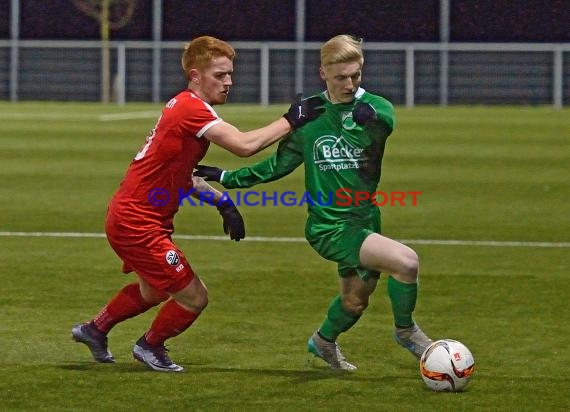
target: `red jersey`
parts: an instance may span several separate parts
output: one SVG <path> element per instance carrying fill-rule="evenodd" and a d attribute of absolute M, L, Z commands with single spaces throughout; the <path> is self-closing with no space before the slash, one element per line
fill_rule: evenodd
<path fill-rule="evenodd" d="M 148 230 L 165 229 L 169 232 L 173 231 L 172 223 L 179 206 L 179 193 L 187 193 L 192 186 L 191 174 L 194 168 L 204 157 L 209 146 L 209 141 L 202 135 L 212 126 L 222 121 L 211 106 L 189 90 L 185 90 L 170 100 L 163 109 L 162 114 L 146 140 L 145 144 L 132 161 L 120 186 L 109 206 L 109 217 L 113 222 L 111 230 L 121 232 L 123 228 L 141 233 Z"/>

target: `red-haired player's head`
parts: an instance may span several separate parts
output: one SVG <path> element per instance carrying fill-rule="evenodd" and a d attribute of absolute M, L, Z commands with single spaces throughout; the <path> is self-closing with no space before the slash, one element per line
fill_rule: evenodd
<path fill-rule="evenodd" d="M 185 49 L 182 55 L 182 67 L 188 80 L 188 88 L 206 102 L 212 105 L 223 104 L 226 102 L 232 82 L 233 65 L 233 61 L 236 54 L 234 49 L 226 42 L 210 36 L 203 36 L 195 39 L 186 45 Z"/>

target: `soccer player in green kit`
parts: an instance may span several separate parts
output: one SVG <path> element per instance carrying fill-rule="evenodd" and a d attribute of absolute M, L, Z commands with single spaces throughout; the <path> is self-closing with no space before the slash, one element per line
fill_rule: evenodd
<path fill-rule="evenodd" d="M 280 143 L 276 152 L 270 157 L 252 166 L 229 171 L 210 166 L 200 165 L 195 175 L 219 182 L 226 188 L 244 188 L 282 178 L 304 163 L 305 171 L 305 186 L 310 199 L 305 234 L 310 245 L 324 258 L 338 263 L 338 272 L 340 276 L 340 294 L 332 300 L 323 323 L 308 340 L 308 351 L 327 362 L 333 369 L 355 370 L 356 366 L 347 361 L 336 342 L 339 335 L 354 326 L 368 305 L 370 295 L 375 291 L 381 271 L 388 274 L 387 287 L 395 323 L 394 340 L 419 358 L 431 341 L 415 323 L 412 316 L 417 299 L 419 260 L 417 254 L 407 246 L 380 234 L 380 212 L 373 197 L 357 196 L 355 192 L 373 194 L 380 180 L 382 158 L 387 138 L 392 132 L 395 122 L 393 105 L 385 98 L 369 93 L 360 87 L 363 63 L 362 40 L 348 35 L 338 35 L 327 41 L 321 48 L 320 76 L 326 85 L 326 90 L 319 94 L 326 110 L 319 118 L 294 131 Z"/>

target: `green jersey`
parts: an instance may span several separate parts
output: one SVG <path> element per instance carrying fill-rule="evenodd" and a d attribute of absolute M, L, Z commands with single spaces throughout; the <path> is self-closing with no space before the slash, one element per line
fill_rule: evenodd
<path fill-rule="evenodd" d="M 280 142 L 277 151 L 270 157 L 254 165 L 223 173 L 221 183 L 227 188 L 243 188 L 275 180 L 287 175 L 303 163 L 305 170 L 305 184 L 309 216 L 312 220 L 322 222 L 359 218 L 367 219 L 371 214 L 371 208 L 377 209 L 372 197 L 379 183 L 381 172 L 381 164 L 387 137 L 391 134 L 395 123 L 393 106 L 388 100 L 359 88 L 355 95 L 355 100 L 349 103 L 331 103 L 325 90 L 321 95 L 325 101 L 325 112 L 315 120 L 296 130 Z M 377 121 L 367 123 L 364 128 L 353 122 L 352 111 L 358 101 L 370 104 L 376 111 Z"/>

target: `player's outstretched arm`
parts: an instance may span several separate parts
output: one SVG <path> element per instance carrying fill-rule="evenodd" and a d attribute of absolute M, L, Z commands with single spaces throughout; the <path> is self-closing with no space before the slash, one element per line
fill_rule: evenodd
<path fill-rule="evenodd" d="M 202 177 L 204 180 L 211 181 L 221 182 L 222 175 L 225 171 L 222 169 L 217 167 L 204 165 L 197 165 L 196 170 L 192 173 L 196 177 Z"/>
<path fill-rule="evenodd" d="M 232 170 L 225 170 L 218 167 L 205 165 L 197 165 L 193 175 L 204 177 L 207 180 L 220 182 L 225 188 L 231 189 L 236 188 L 248 188 L 263 183 L 267 183 L 281 178 L 289 174 L 303 163 L 302 138 L 299 134 L 295 133 L 288 138 L 281 141 L 278 146 L 277 151 L 267 158 L 255 164 Z"/>
<path fill-rule="evenodd" d="M 242 132 L 236 127 L 231 124 L 225 122 L 221 122 L 213 126 L 205 132 L 204 136 L 212 142 L 241 157 L 248 157 L 256 153 L 279 140 L 281 137 L 315 119 L 325 110 L 323 106 L 324 102 L 318 95 L 307 99 L 302 99 L 302 95 L 298 95 L 295 101 L 291 105 L 286 113 L 280 118 L 264 127 L 246 132 Z"/>

